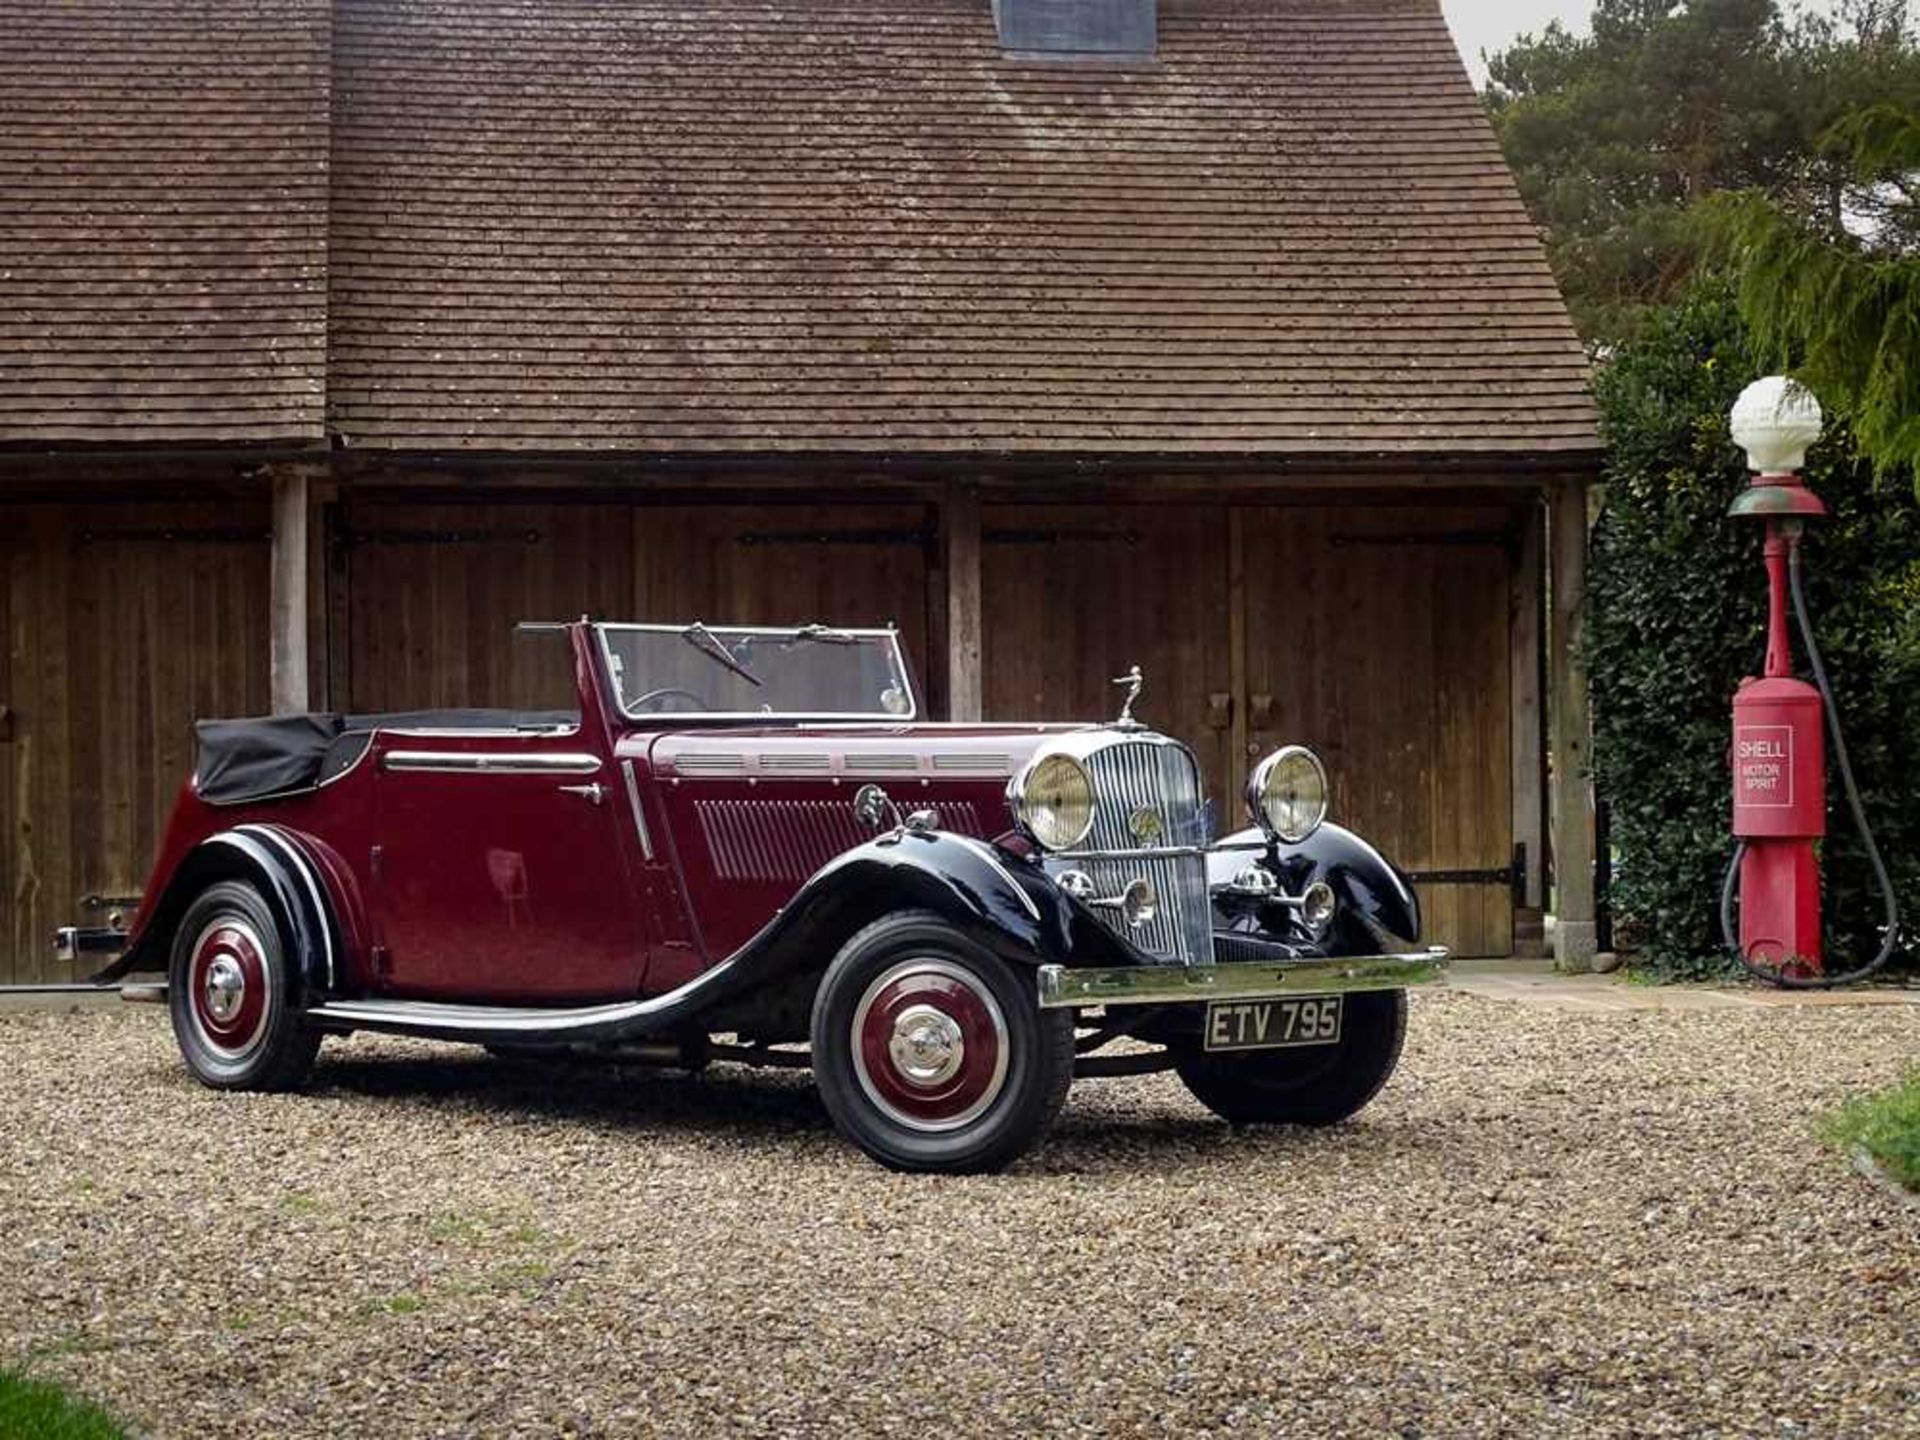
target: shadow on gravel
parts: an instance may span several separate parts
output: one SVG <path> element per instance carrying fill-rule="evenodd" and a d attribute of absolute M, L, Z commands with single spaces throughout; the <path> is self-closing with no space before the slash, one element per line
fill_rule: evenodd
<path fill-rule="evenodd" d="M 569 1122 L 631 1132 L 673 1130 L 725 1132 L 732 1137 L 791 1135 L 795 1130 L 831 1133 L 831 1125 L 805 1074 L 718 1067 L 699 1076 L 614 1063 L 430 1056 L 324 1057 L 307 1092 L 315 1096 L 350 1097 L 417 1108 L 453 1104 L 511 1122 L 533 1119 Z"/>
<path fill-rule="evenodd" d="M 346 1100 L 407 1109 L 453 1106 L 508 1124 L 547 1122 L 588 1126 L 638 1139 L 664 1133 L 698 1135 L 778 1149 L 803 1138 L 833 1140 L 833 1128 L 806 1073 L 718 1065 L 698 1076 L 614 1063 L 521 1060 L 445 1055 L 350 1055 L 324 1056 L 307 1094 L 316 1100 Z M 1133 1173 L 1164 1163 L 1234 1165 L 1293 1152 L 1333 1134 L 1282 1127 L 1236 1131 L 1204 1113 L 1169 1109 L 1152 1101 L 1118 1112 L 1112 1107 L 1122 1081 L 1090 1081 L 1089 1102 L 1070 1100 L 1043 1151 L 1019 1167 L 1021 1174 Z"/>

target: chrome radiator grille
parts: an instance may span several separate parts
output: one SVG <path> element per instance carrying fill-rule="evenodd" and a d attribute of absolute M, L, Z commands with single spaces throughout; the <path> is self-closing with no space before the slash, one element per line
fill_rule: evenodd
<path fill-rule="evenodd" d="M 1156 849 L 1197 847 L 1207 844 L 1204 798 L 1197 766 L 1184 746 L 1163 740 L 1123 740 L 1092 752 L 1083 761 L 1095 793 L 1095 821 L 1084 847 L 1089 850 L 1133 852 L 1121 858 L 1078 861 L 1102 894 L 1120 894 L 1134 878 L 1147 878 L 1159 898 L 1155 918 L 1135 929 L 1115 911 L 1101 911 L 1104 921 L 1138 948 L 1172 963 L 1205 963 L 1211 960 L 1211 917 L 1204 855 L 1155 853 Z M 1157 813 L 1163 827 L 1156 846 L 1146 844 L 1134 828 L 1134 817 L 1144 811 Z"/>

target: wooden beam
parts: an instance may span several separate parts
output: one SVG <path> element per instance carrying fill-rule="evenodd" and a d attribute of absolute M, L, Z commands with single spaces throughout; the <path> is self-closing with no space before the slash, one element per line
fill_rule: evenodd
<path fill-rule="evenodd" d="M 269 675 L 271 708 L 275 714 L 303 713 L 310 708 L 309 645 L 310 607 L 310 476 L 305 466 L 269 467 L 266 473 L 272 488 L 272 535 L 270 581 Z"/>
<path fill-rule="evenodd" d="M 1578 478 L 1556 481 L 1550 493 L 1551 565 L 1551 627 L 1549 657 L 1550 719 L 1552 735 L 1552 803 L 1555 936 L 1554 955 L 1558 969 L 1573 971 L 1591 970 L 1596 944 L 1593 874 L 1594 851 L 1591 784 L 1588 776 L 1590 737 L 1587 680 L 1576 658 L 1583 610 L 1588 536 L 1588 486 Z"/>
<path fill-rule="evenodd" d="M 983 687 L 981 507 L 977 488 L 956 483 L 946 488 L 941 507 L 942 566 L 946 579 L 946 675 L 947 717 L 956 721 L 977 721 L 983 717 Z"/>
<path fill-rule="evenodd" d="M 1543 555 L 1547 522 L 1544 507 L 1536 506 L 1524 512 L 1510 583 L 1509 663 L 1511 720 L 1511 795 L 1513 839 L 1525 851 L 1525 870 L 1520 897 L 1521 908 L 1536 910 L 1544 908 L 1544 871 L 1546 855 L 1546 784 L 1547 758 L 1543 700 L 1544 614 L 1546 595 Z"/>
<path fill-rule="evenodd" d="M 1240 812 L 1235 777 L 1244 777 L 1249 771 L 1254 758 L 1249 721 L 1249 677 L 1250 659 L 1247 615 L 1248 597 L 1245 536 L 1246 522 L 1242 508 L 1236 506 L 1226 510 L 1228 563 L 1227 574 L 1229 748 L 1223 815 L 1236 817 Z"/>

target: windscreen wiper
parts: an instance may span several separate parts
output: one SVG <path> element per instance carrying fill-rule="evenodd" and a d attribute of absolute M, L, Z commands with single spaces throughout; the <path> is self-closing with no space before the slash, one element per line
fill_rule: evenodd
<path fill-rule="evenodd" d="M 763 687 L 764 682 L 734 656 L 724 643 L 718 640 L 702 622 L 697 621 L 679 633 L 683 640 L 704 655 L 722 665 L 756 687 Z"/>

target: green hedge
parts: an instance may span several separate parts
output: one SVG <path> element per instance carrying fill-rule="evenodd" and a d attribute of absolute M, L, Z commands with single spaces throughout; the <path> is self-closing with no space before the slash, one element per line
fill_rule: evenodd
<path fill-rule="evenodd" d="M 1727 969 L 1716 920 L 1719 886 L 1730 851 L 1729 703 L 1739 678 L 1759 672 L 1764 649 L 1765 591 L 1758 521 L 1729 521 L 1724 509 L 1748 477 L 1728 430 L 1728 410 L 1744 385 L 1766 371 L 1740 327 L 1729 288 L 1707 279 L 1674 306 L 1651 316 L 1643 336 L 1601 365 L 1597 383 L 1609 453 L 1605 505 L 1593 536 L 1584 653 L 1594 701 L 1594 777 L 1612 818 L 1616 944 L 1670 977 L 1697 976 Z M 1920 928 L 1920 509 L 1903 478 L 1876 485 L 1839 426 L 1810 455 L 1808 478 L 1834 513 L 1812 525 L 1804 553 L 1809 603 L 1871 819 L 1895 877 L 1910 935 Z M 1829 839 L 1823 848 L 1829 964 L 1852 963 L 1878 949 L 1881 908 L 1829 762 Z"/>

